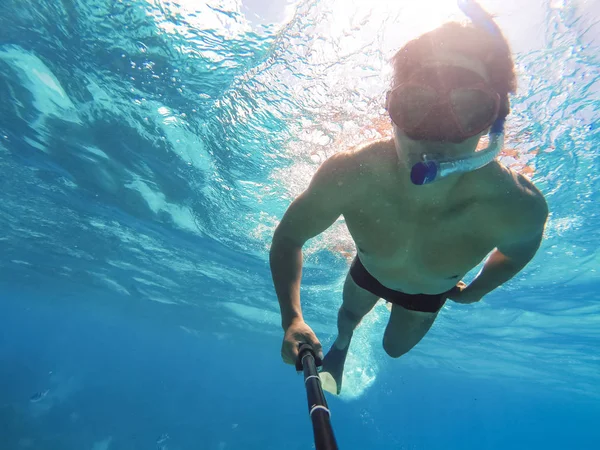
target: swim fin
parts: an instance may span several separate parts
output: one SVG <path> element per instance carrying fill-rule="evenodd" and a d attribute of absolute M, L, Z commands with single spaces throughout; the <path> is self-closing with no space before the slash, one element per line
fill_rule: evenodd
<path fill-rule="evenodd" d="M 344 349 L 340 349 L 333 345 L 323 360 L 322 370 L 319 374 L 323 389 L 335 395 L 339 395 L 341 391 L 344 366 L 349 347 L 349 345 Z"/>

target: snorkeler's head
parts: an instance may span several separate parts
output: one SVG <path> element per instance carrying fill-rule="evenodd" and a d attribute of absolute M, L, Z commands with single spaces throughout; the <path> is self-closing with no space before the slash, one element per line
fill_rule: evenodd
<path fill-rule="evenodd" d="M 516 91 L 516 79 L 513 62 L 508 43 L 492 17 L 474 0 L 458 0 L 458 6 L 471 20 L 471 24 L 448 23 L 407 43 L 393 58 L 394 70 L 393 84 L 386 101 L 386 106 L 393 123 L 396 147 L 403 159 L 411 164 L 410 179 L 414 185 L 428 184 L 438 179 L 477 170 L 492 162 L 501 151 L 504 140 L 504 122 L 510 111 L 508 94 Z M 482 133 L 489 133 L 489 144 L 486 149 L 474 153 Z M 443 147 L 437 149 L 430 144 Z M 447 153 L 454 146 L 452 154 Z"/>
<path fill-rule="evenodd" d="M 399 50 L 392 59 L 394 73 L 392 82 L 391 91 L 415 76 L 415 74 L 439 60 L 439 65 L 457 65 L 468 69 L 472 69 L 486 78 L 488 84 L 499 96 L 498 119 L 504 119 L 510 113 L 510 106 L 508 94 L 516 92 L 516 78 L 513 61 L 508 43 L 501 33 L 493 34 L 486 30 L 471 23 L 465 24 L 451 22 L 445 24 L 410 41 Z M 444 83 L 443 77 L 439 82 Z"/>
<path fill-rule="evenodd" d="M 388 95 L 386 107 L 393 122 L 411 140 L 460 143 L 489 129 L 499 116 L 500 96 L 489 83 L 484 69 L 473 64 L 470 65 L 468 59 L 460 61 L 462 65 L 457 65 L 448 54 L 443 54 L 447 62 L 435 61 L 423 67 L 406 80 L 398 84 Z"/>

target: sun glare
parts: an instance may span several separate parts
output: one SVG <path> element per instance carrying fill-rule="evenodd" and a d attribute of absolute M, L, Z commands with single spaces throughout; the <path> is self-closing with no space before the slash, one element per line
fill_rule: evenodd
<path fill-rule="evenodd" d="M 391 2 L 386 0 L 339 0 L 332 2 L 332 22 L 331 31 L 334 36 L 341 32 L 350 38 L 353 32 L 363 34 L 365 28 L 371 30 L 369 38 L 382 40 L 383 46 L 400 47 L 406 41 L 438 26 L 445 21 L 458 18 L 462 19 L 460 11 L 455 0 L 428 0 Z"/>

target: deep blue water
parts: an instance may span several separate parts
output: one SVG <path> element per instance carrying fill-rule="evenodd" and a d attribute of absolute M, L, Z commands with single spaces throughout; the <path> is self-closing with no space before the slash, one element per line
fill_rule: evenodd
<path fill-rule="evenodd" d="M 302 379 L 279 358 L 282 334 L 268 264 L 271 233 L 292 198 L 303 190 L 318 164 L 331 153 L 386 134 L 382 103 L 389 74 L 387 60 L 405 40 L 450 17 L 460 17 L 453 2 L 417 3 L 314 1 L 276 5 L 258 1 L 2 1 L 0 11 L 0 449 L 114 450 L 127 449 L 307 449 L 313 446 Z M 386 358 L 380 343 L 388 310 L 379 304 L 357 331 L 348 361 L 344 396 L 329 399 L 340 449 L 595 449 L 599 446 L 600 389 L 599 218 L 599 28 L 596 24 L 600 6 L 592 2 L 515 2 L 481 2 L 496 14 L 514 50 L 519 79 L 503 162 L 529 175 L 549 200 L 551 214 L 542 248 L 524 272 L 476 305 L 447 305 L 425 340 L 399 361 Z M 327 347 L 333 338 L 350 243 L 341 223 L 307 246 L 303 288 L 304 316 Z"/>

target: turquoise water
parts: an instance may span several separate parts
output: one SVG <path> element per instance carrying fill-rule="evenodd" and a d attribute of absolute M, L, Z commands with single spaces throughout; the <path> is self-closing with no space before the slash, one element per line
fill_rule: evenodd
<path fill-rule="evenodd" d="M 161 449 L 310 449 L 313 444 L 302 379 L 280 361 L 281 328 L 267 260 L 271 234 L 290 201 L 304 189 L 319 163 L 334 152 L 389 133 L 382 105 L 389 76 L 388 57 L 408 39 L 450 18 L 461 18 L 454 2 L 312 1 L 275 5 L 257 1 L 2 1 L 0 9 L 0 449 L 80 450 Z M 380 345 L 388 310 L 379 304 L 359 328 L 349 356 L 343 396 L 329 399 L 334 429 L 341 449 L 598 449 L 600 405 L 599 213 L 599 52 L 598 3 L 581 1 L 519 2 L 482 1 L 497 17 L 514 50 L 519 77 L 503 162 L 530 176 L 546 196 L 552 211 L 543 245 L 531 264 L 516 278 L 475 305 L 447 304 L 429 335 L 409 354 L 395 361 L 386 357 Z M 327 348 L 331 344 L 351 243 L 342 223 L 307 245 L 303 287 L 304 316 Z"/>

